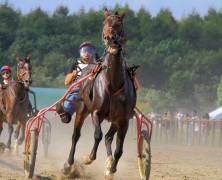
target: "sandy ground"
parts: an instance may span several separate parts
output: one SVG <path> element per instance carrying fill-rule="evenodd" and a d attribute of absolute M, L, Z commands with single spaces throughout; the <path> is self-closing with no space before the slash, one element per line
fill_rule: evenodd
<path fill-rule="evenodd" d="M 89 165 L 84 165 L 82 159 L 83 155 L 89 153 L 93 144 L 93 127 L 89 121 L 86 122 L 82 130 L 82 135 L 77 145 L 75 160 L 75 169 L 77 173 L 73 173 L 69 176 L 62 175 L 61 170 L 64 164 L 67 160 L 71 144 L 72 128 L 73 121 L 68 125 L 60 123 L 58 117 L 50 120 L 52 127 L 51 143 L 49 147 L 49 156 L 44 159 L 43 147 L 40 136 L 35 172 L 33 179 L 44 180 L 54 180 L 77 179 L 102 180 L 106 163 L 106 154 L 104 140 L 100 143 L 96 161 Z M 185 146 L 181 147 L 172 145 L 163 145 L 151 143 L 152 157 L 151 175 L 149 180 L 222 180 L 222 149 L 216 148 L 217 149 L 190 147 Z M 124 152 L 122 157 L 119 162 L 117 171 L 114 177 L 114 180 L 140 180 L 137 162 L 137 154 L 135 134 L 133 130 L 130 130 L 127 135 L 124 145 Z M 4 153 L 0 154 L 0 180 L 21 180 L 25 179 L 23 167 L 23 146 L 20 146 L 20 156 L 15 156 L 11 153 Z M 0 142 L 5 141 L 7 134 L 7 129 L 5 124 Z M 104 122 L 103 127 L 104 136 L 109 126 Z M 113 152 L 115 147 L 115 143 L 113 143 Z"/>

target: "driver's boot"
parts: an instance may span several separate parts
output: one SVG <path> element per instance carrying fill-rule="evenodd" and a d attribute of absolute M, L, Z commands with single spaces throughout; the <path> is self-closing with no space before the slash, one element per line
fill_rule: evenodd
<path fill-rule="evenodd" d="M 57 103 L 59 104 L 56 104 L 56 111 L 59 115 L 61 119 L 62 122 L 65 123 L 69 123 L 71 120 L 71 116 L 65 109 L 61 103 Z"/>

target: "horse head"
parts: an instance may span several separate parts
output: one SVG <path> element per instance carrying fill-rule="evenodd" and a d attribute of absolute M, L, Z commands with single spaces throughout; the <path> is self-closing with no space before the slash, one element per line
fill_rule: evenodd
<path fill-rule="evenodd" d="M 18 62 L 17 69 L 17 77 L 18 81 L 20 81 L 24 84 L 25 88 L 27 88 L 32 84 L 32 80 L 31 76 L 32 70 L 30 61 L 31 59 L 29 55 L 24 59 L 22 59 L 18 56 L 16 56 L 16 61 Z"/>
<path fill-rule="evenodd" d="M 103 28 L 102 37 L 105 44 L 107 46 L 113 47 L 120 46 L 126 42 L 126 39 L 124 31 L 123 23 L 123 19 L 125 15 L 125 13 L 122 13 L 120 16 L 117 11 L 115 14 L 111 15 L 109 13 L 107 9 L 105 9 L 104 13 L 105 19 L 103 23 Z"/>

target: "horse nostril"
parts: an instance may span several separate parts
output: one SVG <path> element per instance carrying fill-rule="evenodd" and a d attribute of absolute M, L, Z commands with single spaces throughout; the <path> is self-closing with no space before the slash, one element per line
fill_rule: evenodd
<path fill-rule="evenodd" d="M 111 36 L 111 39 L 114 40 L 115 39 L 114 36 Z"/>

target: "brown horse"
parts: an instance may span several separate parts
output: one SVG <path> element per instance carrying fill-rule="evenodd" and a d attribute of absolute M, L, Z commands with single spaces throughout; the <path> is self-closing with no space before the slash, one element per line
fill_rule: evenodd
<path fill-rule="evenodd" d="M 18 153 L 18 145 L 21 145 L 24 140 L 26 120 L 26 117 L 28 110 L 29 101 L 27 89 L 31 85 L 32 81 L 31 76 L 31 69 L 30 58 L 29 56 L 22 60 L 18 55 L 15 60 L 18 62 L 17 69 L 17 76 L 7 88 L 1 92 L 0 99 L 0 136 L 3 129 L 3 121 L 7 121 L 8 127 L 9 138 L 6 145 L 6 149 L 11 149 L 11 138 L 14 128 L 13 129 L 13 124 L 17 124 L 16 129 L 14 134 L 15 142 L 15 153 Z M 18 139 L 19 135 L 20 133 L 20 138 Z M 20 130 L 21 128 L 21 132 L 19 132 Z"/>
<path fill-rule="evenodd" d="M 112 176 L 116 171 L 118 162 L 123 152 L 123 147 L 125 136 L 128 130 L 129 120 L 133 115 L 136 102 L 136 90 L 128 72 L 126 71 L 125 62 L 123 54 L 123 48 L 122 46 L 126 41 L 123 24 L 123 19 L 126 14 L 118 15 L 118 12 L 114 15 L 110 15 L 106 9 L 104 12 L 105 20 L 103 24 L 103 32 L 102 37 L 107 47 L 103 56 L 103 62 L 101 67 L 101 71 L 94 80 L 93 87 L 92 89 L 92 81 L 86 81 L 81 84 L 78 98 L 81 99 L 77 106 L 76 116 L 74 124 L 74 131 L 72 137 L 72 144 L 67 164 L 64 167 L 64 174 L 70 173 L 72 165 L 74 164 L 74 155 L 77 141 L 79 140 L 81 128 L 86 117 L 90 112 L 95 129 L 94 136 L 94 145 L 90 154 L 86 155 L 84 158 L 84 164 L 91 164 L 96 158 L 97 151 L 99 144 L 102 139 L 103 134 L 101 130 L 101 123 L 105 119 L 111 122 L 111 126 L 105 137 L 105 143 L 107 151 L 107 158 L 106 175 Z M 114 136 L 117 132 L 116 141 L 116 148 L 113 158 L 111 146 Z M 89 66 L 81 73 L 83 78 L 91 67 Z"/>

